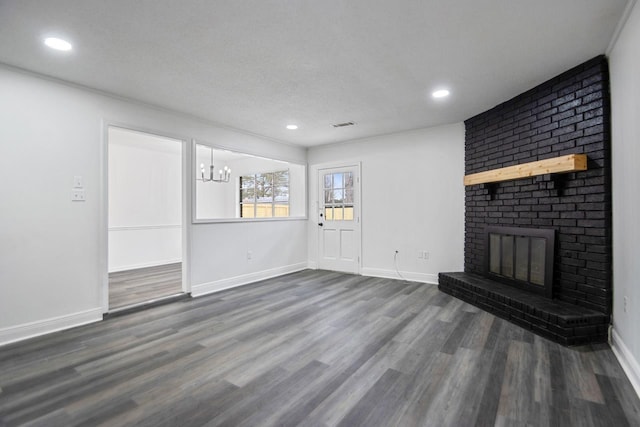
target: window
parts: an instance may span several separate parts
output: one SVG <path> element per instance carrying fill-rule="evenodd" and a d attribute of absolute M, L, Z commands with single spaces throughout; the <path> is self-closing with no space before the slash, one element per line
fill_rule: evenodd
<path fill-rule="evenodd" d="M 353 176 L 352 172 L 343 173 L 328 173 L 324 175 L 324 215 L 326 221 L 352 221 L 354 218 L 354 199 Z"/>
<path fill-rule="evenodd" d="M 240 176 L 240 217 L 247 218 L 289 217 L 289 170 L 253 174 Z"/>

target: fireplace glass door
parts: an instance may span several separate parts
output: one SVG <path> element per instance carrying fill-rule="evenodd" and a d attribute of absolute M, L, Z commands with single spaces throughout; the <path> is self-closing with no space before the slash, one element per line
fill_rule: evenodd
<path fill-rule="evenodd" d="M 496 275 L 509 279 L 527 283 L 532 285 L 544 287 L 545 283 L 546 251 L 547 239 L 538 237 L 514 235 L 497 233 L 489 233 L 489 272 Z"/>

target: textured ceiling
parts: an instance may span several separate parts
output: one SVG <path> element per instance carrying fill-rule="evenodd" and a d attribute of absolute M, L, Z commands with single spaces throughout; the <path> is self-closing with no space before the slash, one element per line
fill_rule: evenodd
<path fill-rule="evenodd" d="M 628 0 L 314 0 L 227 0 L 0 0 L 0 62 L 10 65 L 193 115 L 216 123 L 290 143 L 309 146 L 461 121 L 492 107 L 606 50 Z M 43 36 L 59 35 L 73 42 L 74 50 L 67 54 L 51 51 L 42 44 Z M 429 96 L 432 89 L 447 86 L 453 94 L 447 99 L 436 101 Z M 356 126 L 335 129 L 330 124 L 354 120 Z M 292 122 L 300 128 L 291 132 L 284 127 Z"/>

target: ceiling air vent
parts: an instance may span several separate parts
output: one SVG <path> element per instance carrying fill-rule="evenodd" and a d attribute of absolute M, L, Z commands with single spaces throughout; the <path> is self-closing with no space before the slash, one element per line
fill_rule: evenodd
<path fill-rule="evenodd" d="M 334 124 L 332 126 L 335 128 L 350 126 L 352 126 L 356 123 L 352 122 L 346 122 L 342 123 Z"/>

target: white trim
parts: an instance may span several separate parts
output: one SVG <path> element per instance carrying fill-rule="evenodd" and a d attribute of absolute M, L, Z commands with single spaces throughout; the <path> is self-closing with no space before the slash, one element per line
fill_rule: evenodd
<path fill-rule="evenodd" d="M 120 266 L 109 271 L 109 273 L 112 273 L 125 271 L 144 268 L 173 264 L 182 262 L 182 260 L 178 258 L 178 259 L 163 260 L 144 263 L 135 264 L 123 266 Z"/>
<path fill-rule="evenodd" d="M 148 225 L 126 226 L 119 226 L 109 227 L 107 231 L 136 231 L 140 230 L 163 229 L 180 229 L 182 226 L 179 224 L 169 224 L 165 225 Z"/>
<path fill-rule="evenodd" d="M 0 329 L 0 346 L 51 333 L 83 325 L 100 321 L 103 319 L 101 306 L 86 311 L 69 314 L 53 318 L 33 322 L 11 327 Z"/>
<path fill-rule="evenodd" d="M 109 155 L 108 136 L 109 122 L 103 118 L 101 121 L 102 130 L 101 128 L 100 167 L 100 209 L 99 228 L 98 232 L 99 236 L 99 273 L 98 282 L 101 286 L 100 297 L 100 304 L 102 308 L 102 313 L 108 313 L 109 307 L 109 290 L 108 245 L 108 211 L 109 207 L 108 202 L 108 159 Z"/>
<path fill-rule="evenodd" d="M 192 219 L 193 224 L 225 223 L 249 223 L 262 222 L 285 221 L 307 221 L 309 217 L 305 216 L 297 216 L 293 217 L 276 217 L 254 218 L 230 218 L 208 219 Z"/>
<path fill-rule="evenodd" d="M 623 30 L 631 14 L 636 3 L 636 0 L 628 0 L 627 4 L 623 13 L 615 29 L 611 39 L 605 52 L 607 56 L 611 53 L 615 46 L 617 42 L 619 37 Z"/>
<path fill-rule="evenodd" d="M 395 270 L 368 268 L 364 268 L 362 268 L 362 275 L 367 276 L 384 278 L 413 281 L 431 284 L 438 284 L 438 274 L 419 273 L 415 272 L 400 271 L 401 278 Z"/>
<path fill-rule="evenodd" d="M 305 262 L 296 264 L 274 268 L 257 272 L 242 275 L 229 278 L 201 284 L 193 285 L 191 294 L 193 297 L 197 297 L 216 292 L 256 282 L 262 280 L 307 269 L 307 263 Z"/>
<path fill-rule="evenodd" d="M 640 365 L 631 352 L 622 340 L 620 336 L 614 328 L 612 328 L 610 343 L 613 352 L 631 383 L 637 395 L 640 397 Z"/>
<path fill-rule="evenodd" d="M 317 262 L 314 260 L 308 260 L 307 263 L 307 268 L 314 270 L 316 270 L 318 269 Z"/>

